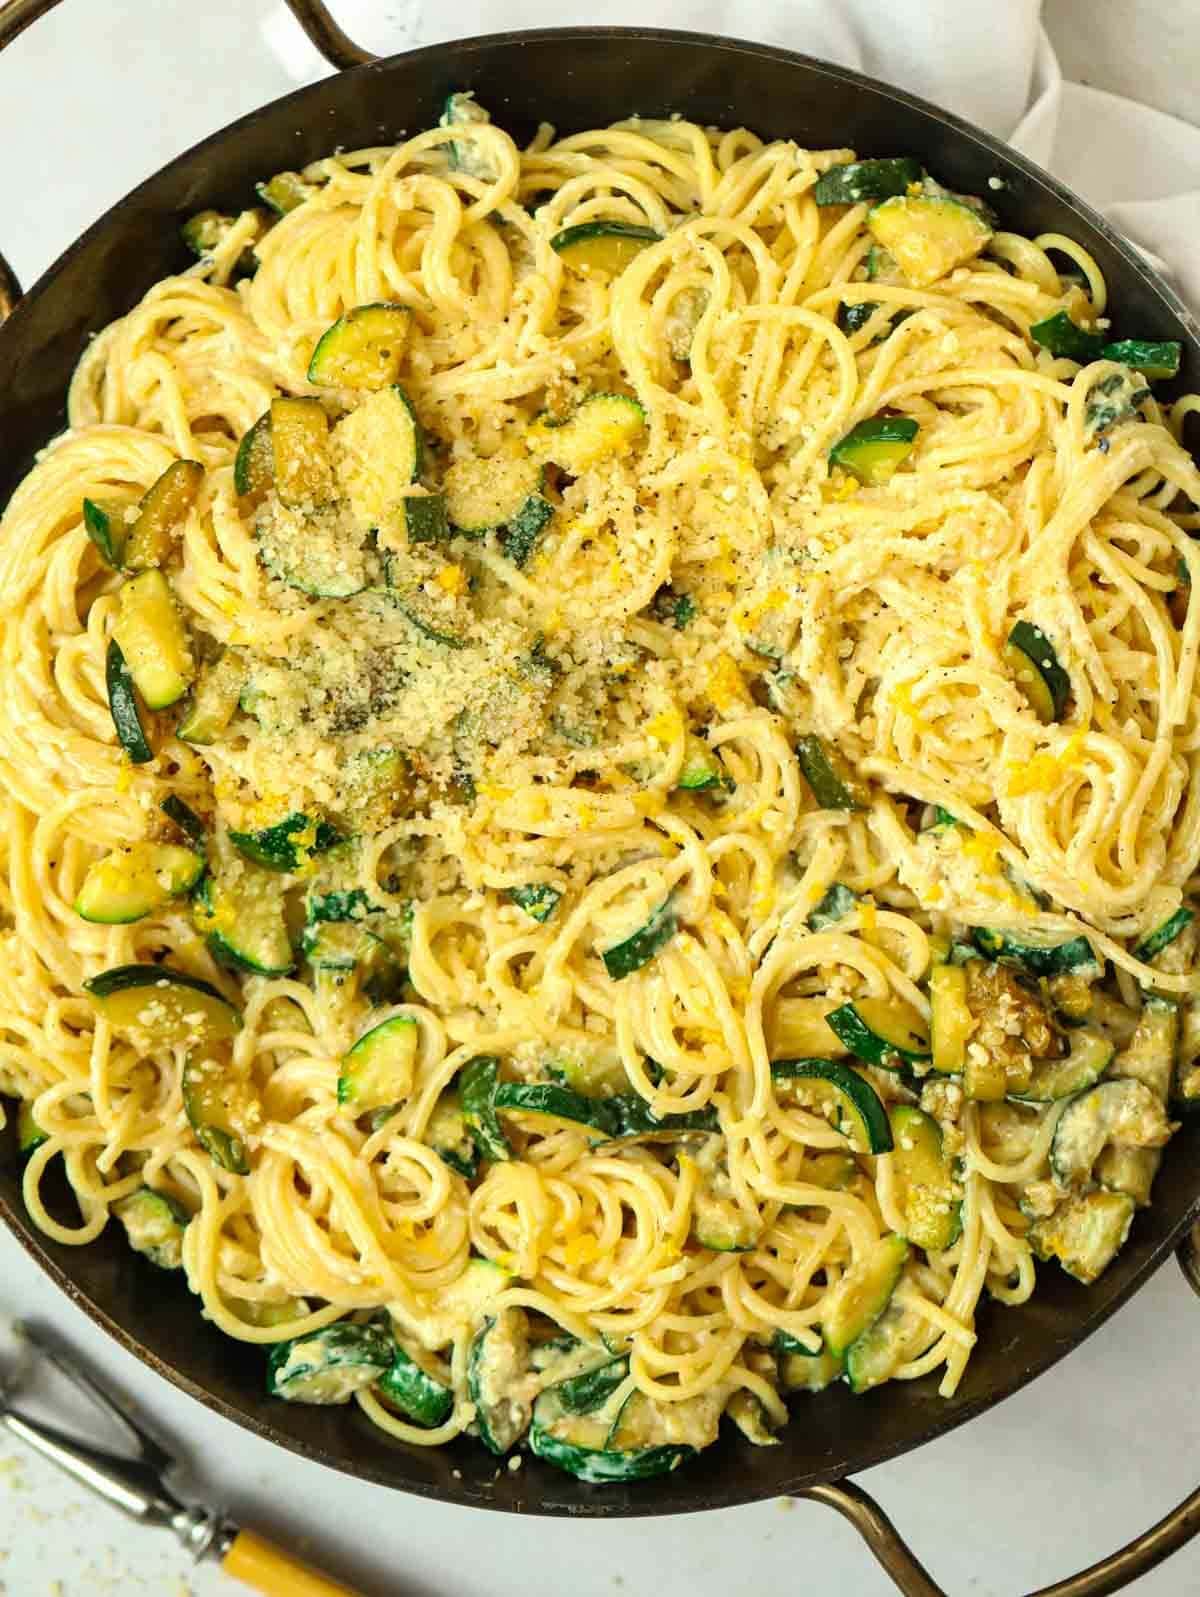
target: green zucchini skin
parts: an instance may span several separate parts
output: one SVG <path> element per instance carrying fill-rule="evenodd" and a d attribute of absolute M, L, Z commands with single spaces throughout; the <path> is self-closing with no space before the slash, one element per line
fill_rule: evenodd
<path fill-rule="evenodd" d="M 828 455 L 831 463 L 842 467 L 868 486 L 876 486 L 888 480 L 894 470 L 910 454 L 920 427 L 915 418 L 900 416 L 878 416 L 861 421 L 833 446 Z"/>
<path fill-rule="evenodd" d="M 806 924 L 811 931 L 819 932 L 837 924 L 857 909 L 861 896 L 841 882 L 834 882 L 829 888 L 807 918 Z"/>
<path fill-rule="evenodd" d="M 160 803 L 160 809 L 202 854 L 206 841 L 206 830 L 203 822 L 193 809 L 176 794 L 170 793 Z"/>
<path fill-rule="evenodd" d="M 508 889 L 508 898 L 538 923 L 545 923 L 554 913 L 563 895 L 560 889 L 548 883 L 537 883 Z"/>
<path fill-rule="evenodd" d="M 476 1410 L 476 1422 L 481 1440 L 490 1452 L 501 1457 L 511 1451 L 528 1429 L 532 1410 L 532 1404 L 511 1394 L 511 1385 L 528 1372 L 529 1356 L 525 1316 L 520 1310 L 506 1309 L 496 1315 L 485 1318 L 470 1347 L 467 1365 L 468 1394 Z M 489 1400 L 488 1364 L 498 1360 L 502 1373 L 508 1363 L 511 1380 L 503 1384 L 507 1388 Z"/>
<path fill-rule="evenodd" d="M 141 718 L 132 677 L 120 646 L 114 638 L 109 641 L 106 656 L 106 682 L 111 716 L 118 740 L 132 764 L 138 764 L 153 761 L 154 753 L 147 739 Z"/>
<path fill-rule="evenodd" d="M 659 1117 L 653 1114 L 645 1100 L 635 1093 L 617 1094 L 603 1101 L 611 1117 L 612 1140 L 658 1140 L 697 1136 L 716 1132 L 720 1129 L 716 1108 L 707 1108 Z"/>
<path fill-rule="evenodd" d="M 1133 948 L 1133 957 L 1147 963 L 1154 958 L 1179 937 L 1195 919 L 1194 912 L 1186 906 L 1181 906 L 1164 922 L 1152 931 Z"/>
<path fill-rule="evenodd" d="M 977 927 L 972 930 L 972 939 L 979 952 L 987 958 L 1019 964 L 1032 975 L 1050 977 L 1074 971 L 1086 972 L 1097 969 L 1097 960 L 1089 942 L 1083 937 L 1073 938 L 1056 945 L 1042 946 L 1021 938 L 1020 934 L 992 928 Z"/>
<path fill-rule="evenodd" d="M 585 1444 L 570 1440 L 570 1420 L 584 1417 L 569 1415 L 563 1408 L 555 1387 L 540 1395 L 534 1405 L 528 1443 L 531 1453 L 583 1481 L 599 1484 L 628 1482 L 647 1479 L 673 1471 L 696 1455 L 696 1448 L 686 1444 L 669 1443 L 630 1449 Z M 609 1431 L 610 1439 L 617 1429 L 615 1424 Z"/>
<path fill-rule="evenodd" d="M 851 811 L 869 808 L 869 795 L 836 751 L 826 747 L 820 738 L 814 735 L 803 735 L 796 742 L 796 755 L 803 775 L 819 807 L 826 809 Z"/>
<path fill-rule="evenodd" d="M 511 1158 L 512 1152 L 497 1114 L 495 1099 L 498 1083 L 499 1059 L 490 1055 L 478 1055 L 463 1066 L 459 1078 L 459 1089 L 464 1118 L 482 1157 L 497 1162 Z"/>
<path fill-rule="evenodd" d="M 419 496 L 408 496 L 403 500 L 406 532 L 410 543 L 436 543 L 446 541 L 450 536 L 450 529 L 447 517 L 445 497 L 439 493 Z"/>
<path fill-rule="evenodd" d="M 622 980 L 635 972 L 656 956 L 675 935 L 679 928 L 679 922 L 673 908 L 672 898 L 668 897 L 653 913 L 648 921 L 628 938 L 602 952 L 602 959 L 609 977 L 614 980 Z"/>
<path fill-rule="evenodd" d="M 1100 359 L 1104 350 L 1104 340 L 1097 334 L 1089 332 L 1077 324 L 1065 310 L 1060 310 L 1030 326 L 1030 338 L 1056 358 L 1069 358 L 1083 364 Z"/>
<path fill-rule="evenodd" d="M 165 982 L 197 992 L 226 1003 L 221 994 L 207 981 L 171 967 L 146 963 L 131 963 L 109 969 L 83 982 L 84 990 L 96 998 L 103 999 L 124 991 L 141 987 L 153 987 Z"/>
<path fill-rule="evenodd" d="M 540 493 L 534 493 L 529 495 L 502 533 L 501 538 L 504 554 L 519 568 L 523 568 L 528 562 L 542 534 L 554 515 L 554 505 Z"/>
<path fill-rule="evenodd" d="M 918 161 L 908 157 L 857 160 L 832 167 L 821 175 L 812 191 L 816 205 L 851 205 L 863 202 L 875 202 L 907 193 L 911 185 L 920 182 L 924 171 Z"/>
<path fill-rule="evenodd" d="M 503 1082 L 496 1086 L 492 1095 L 492 1102 L 497 1112 L 506 1111 L 523 1112 L 565 1121 L 597 1134 L 597 1138 L 606 1139 L 611 1135 L 613 1119 L 607 1100 L 586 1097 L 559 1083 L 533 1082 Z"/>
<path fill-rule="evenodd" d="M 392 1367 L 396 1348 L 390 1335 L 379 1324 L 339 1321 L 311 1334 L 272 1345 L 267 1359 L 267 1394 L 288 1401 L 324 1405 L 348 1402 L 354 1391 L 374 1384 Z"/>
<path fill-rule="evenodd" d="M 647 226 L 614 220 L 597 220 L 574 225 L 561 230 L 551 240 L 551 247 L 557 253 L 569 252 L 574 246 L 598 238 L 621 238 L 647 242 L 658 242 L 661 236 L 653 229 Z"/>
<path fill-rule="evenodd" d="M 1007 642 L 1009 648 L 1019 653 L 1031 666 L 1048 693 L 1052 707 L 1052 714 L 1048 719 L 1061 720 L 1071 689 L 1070 677 L 1061 665 L 1050 641 L 1040 627 L 1023 619 L 1016 622 L 1010 632 Z"/>
<path fill-rule="evenodd" d="M 578 1414 L 590 1413 L 602 1407 L 627 1377 L 629 1372 L 629 1359 L 625 1356 L 619 1356 L 558 1383 L 555 1389 L 562 1407 L 567 1413 Z"/>
<path fill-rule="evenodd" d="M 269 869 L 286 872 L 297 870 L 309 855 L 327 851 L 345 840 L 337 830 L 323 819 L 313 822 L 303 812 L 294 812 L 273 826 L 253 832 L 229 832 L 230 840 L 247 858 Z M 296 843 L 297 835 L 306 832 L 311 826 L 315 828 L 312 842 L 304 846 Z"/>
<path fill-rule="evenodd" d="M 772 1061 L 771 1072 L 774 1082 L 784 1082 L 806 1079 L 826 1083 L 837 1092 L 845 1107 L 839 1103 L 836 1129 L 847 1135 L 857 1130 L 864 1143 L 864 1150 L 873 1154 L 891 1152 L 894 1146 L 891 1125 L 884 1105 L 872 1086 L 858 1071 L 843 1062 L 812 1058 L 794 1058 Z M 849 1128 L 843 1123 L 848 1115 L 850 1120 Z"/>
<path fill-rule="evenodd" d="M 1182 358 L 1182 345 L 1175 341 L 1159 341 L 1128 339 L 1105 344 L 1102 351 L 1103 358 L 1117 362 L 1153 381 L 1173 378 L 1178 374 Z"/>
<path fill-rule="evenodd" d="M 416 1424 L 431 1429 L 443 1424 L 449 1417 L 454 1407 L 453 1390 L 438 1381 L 418 1364 L 400 1346 L 395 1345 L 391 1364 L 376 1383 L 378 1391 L 390 1406 L 400 1411 Z"/>
<path fill-rule="evenodd" d="M 106 565 L 113 569 L 122 569 L 128 529 L 123 522 L 117 520 L 118 512 L 110 506 L 104 505 L 85 497 L 82 503 L 82 517 L 85 530 Z"/>
<path fill-rule="evenodd" d="M 927 1040 L 922 1047 L 896 1041 L 873 1023 L 867 1007 L 870 999 L 842 1004 L 826 1016 L 826 1023 L 850 1053 L 865 1062 L 886 1069 L 896 1070 L 904 1065 L 924 1065 L 930 1058 Z M 923 1040 L 912 1034 L 912 1044 L 920 1044 Z"/>

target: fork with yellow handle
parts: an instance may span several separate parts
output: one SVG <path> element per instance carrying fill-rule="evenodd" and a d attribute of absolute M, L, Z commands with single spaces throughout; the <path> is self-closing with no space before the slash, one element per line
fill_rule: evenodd
<path fill-rule="evenodd" d="M 165 1479 L 176 1463 L 171 1454 L 132 1417 L 118 1400 L 58 1344 L 24 1326 L 13 1326 L 21 1365 L 28 1351 L 52 1365 L 132 1440 L 130 1453 L 111 1452 L 22 1413 L 10 1401 L 10 1388 L 16 1384 L 20 1369 L 0 1370 L 0 1425 L 94 1493 L 140 1523 L 169 1529 L 196 1559 L 216 1560 L 224 1572 L 265 1597 L 358 1597 L 351 1588 L 327 1576 L 251 1530 L 239 1527 L 213 1506 L 181 1502 Z"/>

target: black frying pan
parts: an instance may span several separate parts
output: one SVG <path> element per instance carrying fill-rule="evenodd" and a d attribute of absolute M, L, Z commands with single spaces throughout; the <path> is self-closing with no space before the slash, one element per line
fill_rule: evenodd
<path fill-rule="evenodd" d="M 632 113 L 684 116 L 814 146 L 849 145 L 866 155 L 913 153 L 953 189 L 987 194 L 1005 225 L 1029 235 L 1052 230 L 1072 235 L 1094 254 L 1109 284 L 1117 335 L 1181 339 L 1186 382 L 1200 382 L 1200 323 L 1099 216 L 1025 159 L 955 117 L 855 73 L 782 50 L 659 30 L 569 29 L 466 40 L 373 63 L 334 27 L 318 0 L 288 0 L 312 37 L 343 72 L 254 112 L 177 159 L 107 213 L 24 295 L 0 330 L 0 505 L 4 504 L 39 446 L 64 425 L 64 391 L 87 338 L 130 308 L 152 283 L 187 264 L 178 224 L 202 207 L 239 208 L 252 198 L 254 180 L 344 147 L 373 145 L 435 122 L 447 92 L 470 87 L 519 140 L 545 119 L 568 131 L 602 124 Z M 1192 1123 L 1171 1142 L 1150 1209 L 1138 1215 L 1130 1242 L 1098 1284 L 1087 1290 L 1053 1269 L 1042 1272 L 1036 1297 L 1020 1310 L 980 1307 L 978 1347 L 956 1396 L 943 1401 L 929 1381 L 893 1385 L 861 1398 L 840 1386 L 805 1400 L 804 1418 L 771 1450 L 723 1439 L 685 1470 L 649 1483 L 595 1489 L 530 1459 L 516 1475 L 502 1470 L 472 1441 L 434 1450 L 405 1448 L 370 1425 L 354 1406 L 323 1410 L 266 1401 L 260 1351 L 230 1341 L 201 1321 L 194 1297 L 132 1254 L 111 1230 L 86 1250 L 60 1247 L 35 1231 L 22 1210 L 18 1159 L 11 1133 L 0 1139 L 0 1209 L 15 1235 L 71 1298 L 139 1358 L 213 1409 L 273 1441 L 350 1474 L 454 1503 L 527 1513 L 605 1516 L 674 1514 L 801 1492 L 823 1498 L 852 1518 L 910 1597 L 939 1596 L 878 1509 L 845 1478 L 941 1435 L 1012 1393 L 1078 1345 L 1136 1290 L 1186 1235 L 1200 1205 L 1200 1123 Z M 1200 1530 L 1200 1491 L 1157 1528 L 1101 1567 L 1047 1590 L 1059 1597 L 1090 1597 L 1117 1589 Z M 12 0 L 0 12 L 1 47 L 57 0 Z"/>

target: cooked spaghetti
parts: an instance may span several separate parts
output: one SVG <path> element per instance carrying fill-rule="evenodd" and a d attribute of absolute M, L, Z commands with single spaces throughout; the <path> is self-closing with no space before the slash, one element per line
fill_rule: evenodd
<path fill-rule="evenodd" d="M 57 1242 L 87 1244 L 115 1220 L 154 1265 L 182 1269 L 204 1315 L 227 1336 L 268 1346 L 269 1389 L 284 1400 L 350 1401 L 404 1443 L 437 1445 L 469 1430 L 498 1453 L 521 1445 L 588 1480 L 628 1480 L 676 1466 L 729 1416 L 753 1443 L 775 1441 L 789 1392 L 935 1376 L 950 1395 L 968 1367 L 981 1298 L 1022 1304 L 1044 1259 L 1089 1282 L 1113 1259 L 1150 1190 L 1176 1108 L 1200 1097 L 1189 885 L 1200 856 L 1196 469 L 1180 439 L 1193 397 L 1164 408 L 1150 384 L 1177 371 L 1179 345 L 1109 337 L 1102 276 L 1067 237 L 1023 238 L 904 158 L 874 161 L 670 121 L 636 120 L 519 149 L 468 95 L 453 95 L 440 124 L 400 145 L 334 156 L 262 185 L 267 210 L 195 217 L 183 231 L 200 258 L 94 339 L 72 381 L 68 423 L 17 489 L 2 521 L 0 758 L 5 786 L 0 1087 L 15 1098 L 29 1214 Z M 60 1168 L 79 1208 L 72 1222 L 51 1197 Z"/>

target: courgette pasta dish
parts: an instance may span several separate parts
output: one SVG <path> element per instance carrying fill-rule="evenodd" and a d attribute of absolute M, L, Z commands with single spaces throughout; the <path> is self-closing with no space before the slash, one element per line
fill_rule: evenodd
<path fill-rule="evenodd" d="M 1192 881 L 1200 859 L 1198 474 L 1182 434 L 1200 399 L 1155 397 L 1181 366 L 1178 343 L 1114 336 L 1098 265 L 1069 237 L 1005 232 L 985 200 L 952 192 L 904 152 L 875 160 L 671 120 L 638 120 L 519 147 L 465 91 L 426 132 L 265 178 L 255 207 L 185 221 L 195 261 L 90 342 L 71 385 L 67 423 L 18 486 L 0 526 L 0 755 L 4 778 L 0 1087 L 11 1099 L 29 1214 L 58 1243 L 87 1244 L 115 1224 L 150 1265 L 181 1272 L 209 1323 L 262 1349 L 266 1389 L 282 1402 L 348 1403 L 404 1444 L 439 1445 L 468 1432 L 498 1455 L 522 1447 L 587 1481 L 630 1481 L 675 1468 L 716 1438 L 724 1417 L 756 1445 L 777 1443 L 792 1395 L 928 1377 L 948 1396 L 968 1371 L 980 1303 L 1023 1304 L 1045 1268 L 1093 1283 L 1125 1243 L 1180 1115 L 1200 1099 Z"/>

